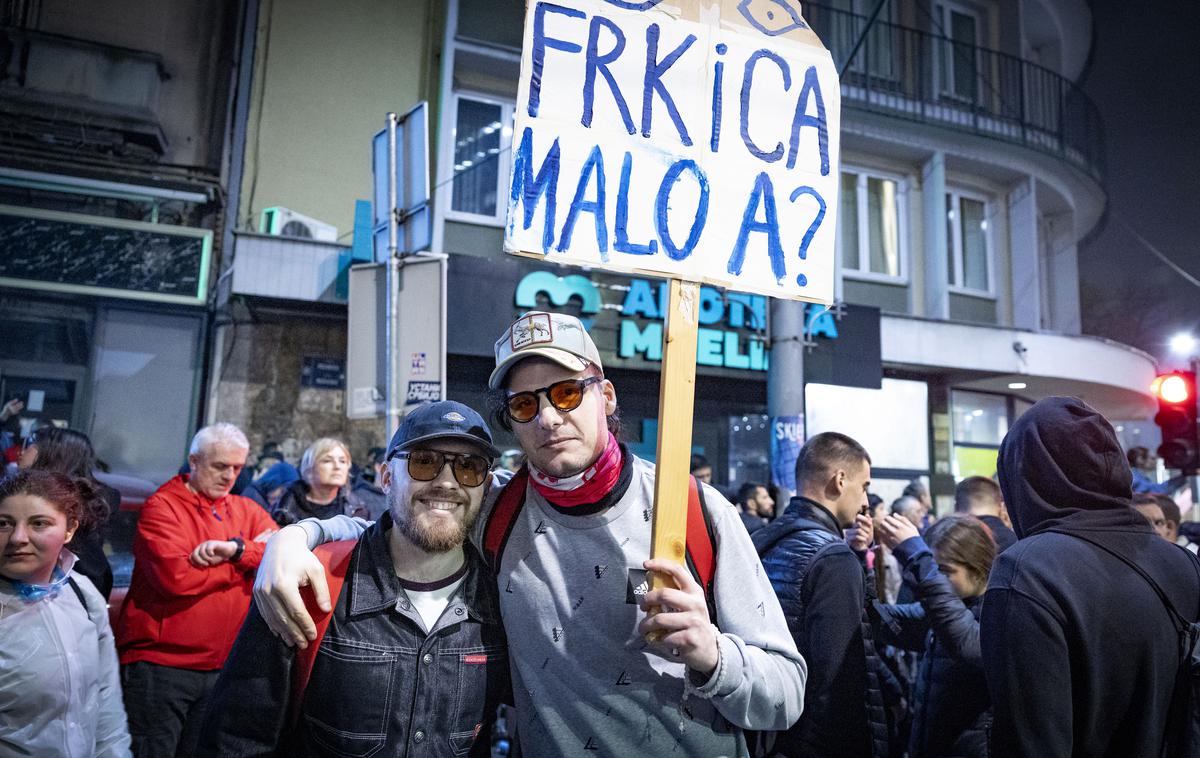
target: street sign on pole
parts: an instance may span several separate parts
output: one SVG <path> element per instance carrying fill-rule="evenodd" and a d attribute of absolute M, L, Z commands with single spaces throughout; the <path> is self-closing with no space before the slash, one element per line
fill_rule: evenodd
<path fill-rule="evenodd" d="M 402 257 L 412 256 L 428 248 L 431 238 L 431 226 L 428 154 L 428 103 L 422 102 L 401 117 L 388 112 L 384 128 L 373 137 L 372 148 L 375 227 L 373 237 L 375 258 L 386 267 L 384 345 L 386 371 L 384 401 L 389 433 L 399 425 L 401 414 L 410 397 L 431 397 L 436 383 L 438 397 L 444 394 L 444 297 L 438 309 L 442 322 L 432 334 L 440 335 L 440 345 L 426 361 L 433 360 L 437 373 L 421 380 L 416 393 L 410 391 L 402 349 L 406 333 L 417 326 L 406 322 L 402 331 L 400 294 Z M 433 256 L 433 260 L 441 260 L 439 266 L 426 268 L 441 272 L 440 286 L 435 291 L 440 298 L 445 288 L 445 260 L 440 256 Z"/>
<path fill-rule="evenodd" d="M 429 204 L 430 199 L 428 121 L 428 104 L 424 101 L 402 116 L 389 115 L 394 121 L 396 154 L 394 164 L 389 156 L 390 142 L 388 125 L 374 136 L 372 146 L 372 162 L 374 186 L 374 202 L 375 256 L 378 263 L 386 260 L 389 241 L 388 226 L 393 217 L 399 225 L 397 247 L 399 254 L 405 255 L 428 249 L 431 239 L 432 222 Z M 395 179 L 396 195 L 394 202 L 389 195 L 391 180 Z"/>
<path fill-rule="evenodd" d="M 553 262 L 671 278 L 670 299 L 664 335 L 652 556 L 683 561 L 697 342 L 699 281 L 774 297 L 828 303 L 833 301 L 839 176 L 840 85 L 832 57 L 802 18 L 797 0 L 763 3 L 698 0 L 619 2 L 615 0 L 530 0 L 527 7 L 513 140 L 504 250 Z"/>
<path fill-rule="evenodd" d="M 402 258 L 397 271 L 396 317 L 403 328 L 396 330 L 398 345 L 393 352 L 387 348 L 387 264 L 375 263 L 355 265 L 350 270 L 349 328 L 346 371 L 347 417 L 354 419 L 378 418 L 388 413 L 387 393 L 389 365 L 393 356 L 398 357 L 394 382 L 398 396 L 395 406 L 401 410 L 412 404 L 445 398 L 446 306 L 447 259 L 445 255 L 423 254 Z"/>

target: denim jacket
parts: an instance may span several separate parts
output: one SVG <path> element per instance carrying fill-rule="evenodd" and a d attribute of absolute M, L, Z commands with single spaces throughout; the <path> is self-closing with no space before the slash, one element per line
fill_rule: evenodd
<path fill-rule="evenodd" d="M 322 642 L 293 728 L 291 694 L 294 652 L 270 632 L 254 605 L 215 688 L 201 743 L 201 754 L 227 756 L 431 756 L 488 755 L 491 728 L 499 702 L 511 699 L 507 647 L 499 616 L 495 580 L 472 545 L 464 545 L 469 569 L 464 580 L 429 634 L 395 575 L 386 539 L 391 517 L 387 514 L 363 534 L 353 553 L 346 579 Z"/>

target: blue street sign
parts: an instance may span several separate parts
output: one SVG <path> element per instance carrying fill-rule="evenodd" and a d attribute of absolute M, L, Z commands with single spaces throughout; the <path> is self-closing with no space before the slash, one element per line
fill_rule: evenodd
<path fill-rule="evenodd" d="M 428 112 L 427 103 L 422 102 L 407 113 L 395 119 L 395 171 L 396 195 L 394 205 L 390 199 L 389 154 L 389 126 L 374 135 L 372 146 L 372 162 L 374 193 L 374 248 L 376 261 L 387 261 L 389 238 L 388 225 L 394 214 L 398 223 L 397 250 L 402 255 L 428 249 L 432 233 L 432 217 L 430 211 Z"/>

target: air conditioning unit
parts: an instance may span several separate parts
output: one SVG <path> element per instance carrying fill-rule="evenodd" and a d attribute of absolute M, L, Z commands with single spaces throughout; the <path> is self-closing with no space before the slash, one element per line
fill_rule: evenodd
<path fill-rule="evenodd" d="M 283 207 L 273 207 L 262 210 L 259 232 L 266 234 L 330 242 L 336 242 L 338 238 L 338 229 L 334 226 Z"/>

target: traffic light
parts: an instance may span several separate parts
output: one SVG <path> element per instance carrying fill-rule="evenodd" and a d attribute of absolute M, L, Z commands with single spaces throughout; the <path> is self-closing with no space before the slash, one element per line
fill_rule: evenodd
<path fill-rule="evenodd" d="M 1155 423 L 1161 428 L 1162 444 L 1157 451 L 1167 467 L 1180 470 L 1187 474 L 1195 473 L 1200 466 L 1200 437 L 1197 425 L 1197 408 L 1196 373 L 1189 371 L 1176 371 L 1158 376 L 1151 386 L 1152 393 L 1158 398 L 1159 411 L 1155 417 Z"/>

